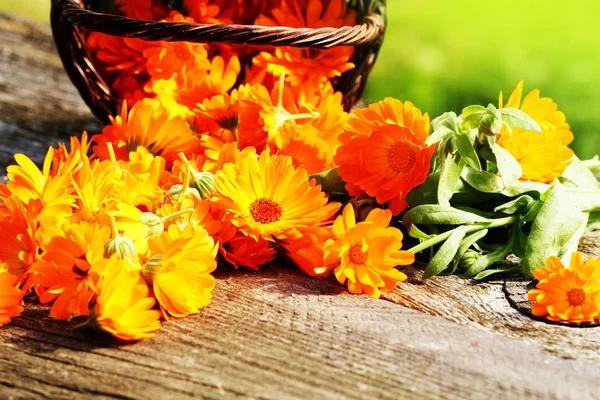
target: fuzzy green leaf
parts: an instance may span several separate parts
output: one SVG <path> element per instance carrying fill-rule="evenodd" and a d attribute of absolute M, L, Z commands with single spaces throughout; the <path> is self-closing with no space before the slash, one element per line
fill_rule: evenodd
<path fill-rule="evenodd" d="M 470 277 L 474 277 L 495 264 L 501 261 L 503 261 L 510 252 L 512 243 L 508 243 L 508 244 L 491 253 L 482 256 L 465 272 L 465 276 Z"/>
<path fill-rule="evenodd" d="M 569 198 L 560 187 L 555 187 L 550 194 L 539 211 L 532 225 L 525 250 L 525 254 L 521 263 L 521 268 L 524 275 L 530 277 L 535 269 L 545 265 L 546 259 L 550 256 L 557 256 L 562 248 L 567 244 L 569 240 L 577 231 L 581 225 L 581 221 L 576 221 L 582 214 L 578 210 L 576 205 L 571 202 Z"/>
<path fill-rule="evenodd" d="M 535 120 L 528 115 L 524 112 L 518 109 L 514 108 L 506 108 L 498 110 L 501 115 L 503 121 L 512 127 L 534 132 L 542 132 L 542 130 Z"/>
<path fill-rule="evenodd" d="M 537 201 L 532 197 L 528 195 L 523 195 L 515 199 L 506 203 L 496 207 L 493 212 L 501 212 L 508 215 L 512 215 L 518 212 L 527 211 L 532 207 L 533 203 Z"/>
<path fill-rule="evenodd" d="M 583 188 L 595 189 L 600 187 L 600 183 L 591 171 L 579 158 L 575 156 L 570 164 L 567 168 L 562 175 L 562 177 L 567 179 L 576 185 Z"/>
<path fill-rule="evenodd" d="M 453 157 L 452 155 L 448 155 L 442 165 L 439 182 L 437 190 L 437 202 L 441 205 L 450 206 L 450 200 L 458 187 L 461 175 L 466 163 L 461 157 Z"/>
<path fill-rule="evenodd" d="M 470 185 L 477 190 L 481 192 L 488 193 L 500 193 L 504 188 L 504 183 L 502 179 L 498 176 L 489 172 L 476 170 L 470 167 L 466 167 L 462 175 L 463 179 Z"/>
<path fill-rule="evenodd" d="M 455 256 L 461 243 L 467 232 L 466 227 L 460 227 L 455 230 L 439 249 L 429 263 L 426 268 L 422 278 L 424 280 L 434 276 L 438 275 L 449 267 Z"/>
<path fill-rule="evenodd" d="M 466 224 L 483 223 L 492 222 L 492 220 L 485 218 L 473 213 L 459 210 L 450 206 L 434 205 L 423 205 L 411 209 L 405 214 L 402 220 L 403 224 L 408 227 L 412 224 L 464 225 Z"/>
<path fill-rule="evenodd" d="M 451 273 L 455 272 L 461 259 L 467 251 L 476 243 L 480 240 L 484 238 L 488 233 L 488 229 L 484 229 L 479 231 L 472 233 L 464 237 L 464 238 L 461 242 L 457 252 L 453 260 L 452 264 Z"/>
<path fill-rule="evenodd" d="M 510 186 L 519 180 L 523 173 L 522 169 L 519 163 L 510 152 L 499 145 L 495 143 L 490 147 L 495 157 L 498 170 L 504 181 L 505 186 Z"/>
<path fill-rule="evenodd" d="M 478 170 L 482 169 L 480 160 L 476 152 L 473 144 L 470 138 L 467 134 L 460 134 L 455 137 L 455 142 L 458 150 L 461 156 L 472 169 Z"/>
<path fill-rule="evenodd" d="M 506 264 L 493 269 L 487 269 L 481 272 L 474 277 L 474 280 L 482 280 L 486 278 L 495 274 L 509 273 L 518 270 L 518 265 Z"/>

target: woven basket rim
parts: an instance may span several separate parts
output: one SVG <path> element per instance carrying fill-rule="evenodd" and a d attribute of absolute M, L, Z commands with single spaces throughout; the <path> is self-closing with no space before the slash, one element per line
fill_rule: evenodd
<path fill-rule="evenodd" d="M 86 8 L 81 0 L 53 0 L 63 16 L 71 23 L 82 28 L 110 35 L 154 41 L 181 41 L 203 43 L 241 44 L 263 46 L 280 46 L 303 47 L 319 49 L 327 49 L 340 46 L 357 46 L 367 44 L 378 39 L 385 32 L 385 17 L 383 8 L 377 8 L 363 19 L 361 23 L 353 26 L 313 28 L 296 28 L 281 26 L 272 26 L 229 24 L 200 24 L 166 21 L 140 20 L 114 14 L 97 12 Z"/>

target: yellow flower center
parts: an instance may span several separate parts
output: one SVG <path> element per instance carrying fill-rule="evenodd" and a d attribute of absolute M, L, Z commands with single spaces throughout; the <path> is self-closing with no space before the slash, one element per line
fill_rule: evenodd
<path fill-rule="evenodd" d="M 266 198 L 261 198 L 254 201 L 250 206 L 250 213 L 256 222 L 263 224 L 267 224 L 272 223 L 279 221 L 282 215 L 282 208 L 278 203 Z"/>
<path fill-rule="evenodd" d="M 582 289 L 576 288 L 575 289 L 571 289 L 567 294 L 568 299 L 569 303 L 573 306 L 578 306 L 582 304 L 585 300 L 586 296 L 585 292 Z"/>
<path fill-rule="evenodd" d="M 355 245 L 350 248 L 349 255 L 350 260 L 355 264 L 363 264 L 368 258 L 368 253 L 362 251 L 362 246 L 360 245 Z"/>
<path fill-rule="evenodd" d="M 398 173 L 404 174 L 412 170 L 414 164 L 416 160 L 416 156 L 415 152 L 409 144 L 402 142 L 395 142 L 391 147 L 388 153 L 388 161 L 392 169 Z"/>

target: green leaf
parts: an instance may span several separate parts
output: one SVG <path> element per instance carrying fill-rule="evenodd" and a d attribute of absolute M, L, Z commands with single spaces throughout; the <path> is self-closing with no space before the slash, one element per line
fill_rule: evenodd
<path fill-rule="evenodd" d="M 579 158 L 575 156 L 570 164 L 567 168 L 562 175 L 562 177 L 567 179 L 572 182 L 576 185 L 583 188 L 595 189 L 600 187 L 600 184 L 592 172 Z"/>
<path fill-rule="evenodd" d="M 501 212 L 508 215 L 512 215 L 516 213 L 521 212 L 525 210 L 529 210 L 533 205 L 533 203 L 537 201 L 532 197 L 528 195 L 523 195 L 513 200 L 496 207 L 493 212 Z"/>
<path fill-rule="evenodd" d="M 470 167 L 466 167 L 466 168 L 463 172 L 462 176 L 465 181 L 474 188 L 481 192 L 488 193 L 500 193 L 504 188 L 504 183 L 502 179 L 498 176 L 485 171 L 479 171 L 474 169 Z"/>
<path fill-rule="evenodd" d="M 512 250 L 515 255 L 520 258 L 523 258 L 525 254 L 528 239 L 526 235 L 522 232 L 522 226 L 516 229 L 516 236 L 513 240 L 513 248 Z"/>
<path fill-rule="evenodd" d="M 428 176 L 424 183 L 411 190 L 408 194 L 406 198 L 407 203 L 412 207 L 415 207 L 427 204 L 437 204 L 438 200 L 438 187 L 441 173 L 439 171 Z"/>
<path fill-rule="evenodd" d="M 460 134 L 455 137 L 455 142 L 458 150 L 461 156 L 471 168 L 478 170 L 482 169 L 480 161 L 470 137 L 466 134 Z"/>
<path fill-rule="evenodd" d="M 430 235 L 425 233 L 413 224 L 413 226 L 412 224 L 408 230 L 408 232 L 409 236 L 413 237 L 413 238 L 421 240 L 421 241 L 431 239 L 431 238 L 436 235 Z"/>
<path fill-rule="evenodd" d="M 504 181 L 505 186 L 510 186 L 519 180 L 523 173 L 522 169 L 519 163 L 510 152 L 499 145 L 495 143 L 490 147 L 495 157 L 498 170 Z"/>
<path fill-rule="evenodd" d="M 439 128 L 435 129 L 432 133 L 427 139 L 424 146 L 428 147 L 432 145 L 436 144 L 442 141 L 448 135 L 453 133 L 453 131 L 449 129 L 445 126 L 440 126 Z"/>
<path fill-rule="evenodd" d="M 451 271 L 451 274 L 455 272 L 461 259 L 467 251 L 470 248 L 476 243 L 487 235 L 489 231 L 488 229 L 484 229 L 479 231 L 472 233 L 464 237 L 464 238 L 461 242 L 457 252 L 453 260 Z"/>
<path fill-rule="evenodd" d="M 497 250 L 493 252 L 480 257 L 465 273 L 465 276 L 470 277 L 474 277 L 476 276 L 493 265 L 501 261 L 504 261 L 506 257 L 510 252 L 512 247 L 512 243 L 508 243 L 506 246 L 502 247 Z"/>
<path fill-rule="evenodd" d="M 587 229 L 590 231 L 596 231 L 600 230 L 600 211 L 596 211 L 598 212 L 594 212 L 590 213 L 588 223 Z"/>
<path fill-rule="evenodd" d="M 439 274 L 448 268 L 448 267 L 453 260 L 460 245 L 467 232 L 465 227 L 458 227 L 443 244 L 428 264 L 422 277 L 423 280 Z"/>
<path fill-rule="evenodd" d="M 316 180 L 317 184 L 321 185 L 322 191 L 323 191 L 331 195 L 349 196 L 345 188 L 345 183 L 342 179 L 338 173 L 338 169 L 337 167 L 330 170 L 317 174 L 311 176 L 310 178 Z"/>
<path fill-rule="evenodd" d="M 411 209 L 405 214 L 402 220 L 403 224 L 408 227 L 412 224 L 416 224 L 463 225 L 468 224 L 492 222 L 491 220 L 472 213 L 459 210 L 450 206 L 434 205 L 423 205 Z"/>
<path fill-rule="evenodd" d="M 559 250 L 557 256 L 561 258 L 565 257 L 569 259 L 572 253 L 578 250 L 579 244 L 582 237 L 586 230 L 589 218 L 589 213 L 578 213 L 578 215 L 574 215 L 570 218 L 568 218 L 563 229 L 569 232 L 573 231 L 573 234 L 568 237 Z"/>
<path fill-rule="evenodd" d="M 542 130 L 535 120 L 528 115 L 524 112 L 518 109 L 514 108 L 506 108 L 498 110 L 501 115 L 503 121 L 512 127 L 534 132 L 542 132 Z"/>
<path fill-rule="evenodd" d="M 518 181 L 513 184 L 505 188 L 501 193 L 509 197 L 515 197 L 519 196 L 523 194 L 528 194 L 537 193 L 538 197 L 549 191 L 553 186 L 553 185 L 546 184 L 537 182 L 525 181 Z"/>
<path fill-rule="evenodd" d="M 582 221 L 573 220 L 577 218 L 581 218 L 581 214 L 576 207 L 565 194 L 562 188 L 557 186 L 552 191 L 542 206 L 533 222 L 526 246 L 525 253 L 521 263 L 521 268 L 524 275 L 530 278 L 535 269 L 545 265 L 546 259 L 550 256 L 557 256 L 562 248 L 577 231 Z"/>
<path fill-rule="evenodd" d="M 506 264 L 493 269 L 487 269 L 481 272 L 474 277 L 475 280 L 482 280 L 492 275 L 512 272 L 518 270 L 519 266 L 517 265 L 510 264 Z"/>
<path fill-rule="evenodd" d="M 468 106 L 463 109 L 462 114 L 463 117 L 467 117 L 474 114 L 483 113 L 486 111 L 486 108 L 482 106 L 478 105 L 470 105 L 472 106 Z"/>
<path fill-rule="evenodd" d="M 450 155 L 449 154 L 442 164 L 439 183 L 437 190 L 437 202 L 441 205 L 450 206 L 450 201 L 458 186 L 461 174 L 465 166 L 465 162 L 462 158 Z"/>

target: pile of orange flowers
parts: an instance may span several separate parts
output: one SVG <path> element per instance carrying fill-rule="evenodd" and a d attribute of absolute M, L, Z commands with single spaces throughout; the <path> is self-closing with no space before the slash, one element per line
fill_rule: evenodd
<path fill-rule="evenodd" d="M 165 319 L 192 315 L 210 303 L 215 282 L 212 272 L 227 265 L 256 271 L 276 258 L 289 260 L 305 273 L 315 277 L 334 277 L 351 292 L 378 297 L 407 277 L 395 267 L 413 264 L 415 255 L 402 249 L 403 233 L 390 222 L 407 208 L 407 193 L 427 180 L 437 146 L 426 144 L 430 136 L 430 119 L 411 103 L 388 99 L 350 114 L 343 110 L 342 93 L 336 92 L 332 81 L 353 67 L 353 48 L 345 47 L 319 51 L 293 48 L 249 49 L 237 46 L 147 41 L 89 33 L 86 44 L 101 73 L 122 102 L 121 111 L 100 134 L 72 138 L 69 146 L 50 148 L 40 170 L 26 155 L 16 154 L 16 165 L 8 167 L 8 184 L 0 186 L 0 325 L 21 314 L 24 295 L 35 294 L 42 304 L 51 304 L 50 316 L 63 320 L 82 319 L 81 326 L 102 330 L 126 341 L 152 337 Z M 170 10 L 160 1 L 116 0 L 122 13 L 131 18 L 202 23 L 241 23 L 311 27 L 355 25 L 357 17 L 344 0 L 273 0 L 269 1 L 183 0 L 183 10 Z M 548 182 L 562 174 L 574 154 L 565 146 L 572 140 L 571 131 L 553 102 L 534 91 L 522 101 L 522 84 L 506 104 L 529 113 L 544 129 L 544 135 L 521 130 L 503 131 L 499 141 L 521 164 L 524 180 Z M 342 180 L 350 199 L 371 199 L 373 206 L 359 216 L 356 200 L 343 204 L 336 201 L 316 182 L 333 170 Z M 597 318 L 599 306 L 596 300 L 594 313 L 587 308 L 578 320 Z M 560 271 L 538 274 L 553 285 Z M 543 305 L 549 296 L 536 291 L 536 301 Z M 564 311 L 546 308 L 553 318 Z"/>

